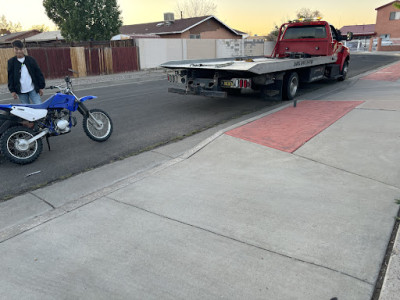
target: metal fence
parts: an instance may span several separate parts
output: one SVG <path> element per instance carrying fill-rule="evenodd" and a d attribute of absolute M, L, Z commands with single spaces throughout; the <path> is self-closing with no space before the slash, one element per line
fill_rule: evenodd
<path fill-rule="evenodd" d="M 356 40 L 348 41 L 344 42 L 345 46 L 350 47 L 348 48 L 352 51 L 369 51 L 370 49 L 371 39 L 367 39 L 363 40 Z M 381 51 L 400 51 L 400 38 L 392 38 L 388 39 L 382 39 L 381 41 L 381 45 L 379 49 Z M 372 39 L 372 44 L 371 51 L 377 51 L 378 49 L 378 39 L 374 38 L 376 39 Z"/>
<path fill-rule="evenodd" d="M 359 40 L 345 41 L 344 44 L 346 46 L 351 50 L 349 51 L 369 51 L 370 40 L 368 39 L 364 40 Z M 377 50 L 376 49 L 376 46 L 375 44 L 373 51 Z"/>

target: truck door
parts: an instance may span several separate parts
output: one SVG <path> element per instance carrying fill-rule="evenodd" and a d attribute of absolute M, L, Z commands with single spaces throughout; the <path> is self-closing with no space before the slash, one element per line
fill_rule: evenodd
<path fill-rule="evenodd" d="M 342 49 L 342 43 L 340 42 L 341 38 L 335 28 L 331 25 L 330 24 L 330 28 L 332 39 L 332 55 L 338 54 Z"/>

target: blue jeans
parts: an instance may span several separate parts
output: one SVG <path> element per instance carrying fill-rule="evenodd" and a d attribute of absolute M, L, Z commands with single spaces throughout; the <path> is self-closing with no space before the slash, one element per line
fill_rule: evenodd
<path fill-rule="evenodd" d="M 32 102 L 32 104 L 41 104 L 41 98 L 39 94 L 34 90 L 31 91 L 27 93 L 19 94 L 18 93 L 19 100 L 20 98 L 21 103 L 26 104 L 30 104 L 30 99 Z"/>

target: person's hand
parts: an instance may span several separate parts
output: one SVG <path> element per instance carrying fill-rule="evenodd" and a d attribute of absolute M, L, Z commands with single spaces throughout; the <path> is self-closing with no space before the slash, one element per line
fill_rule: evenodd
<path fill-rule="evenodd" d="M 40 89 L 39 91 L 39 95 L 42 96 L 43 96 L 43 89 Z"/>
<path fill-rule="evenodd" d="M 16 92 L 12 92 L 12 95 L 14 99 L 18 99 L 18 96 Z"/>

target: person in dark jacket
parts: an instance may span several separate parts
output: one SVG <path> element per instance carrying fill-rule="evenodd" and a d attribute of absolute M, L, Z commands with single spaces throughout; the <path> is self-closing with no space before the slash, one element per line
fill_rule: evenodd
<path fill-rule="evenodd" d="M 29 104 L 31 99 L 33 104 L 40 104 L 43 93 L 43 89 L 45 88 L 45 79 L 35 59 L 30 56 L 25 56 L 23 51 L 24 45 L 19 39 L 11 43 L 14 48 L 15 56 L 8 60 L 8 87 L 14 99 L 20 99 L 21 102 L 25 104 Z"/>

